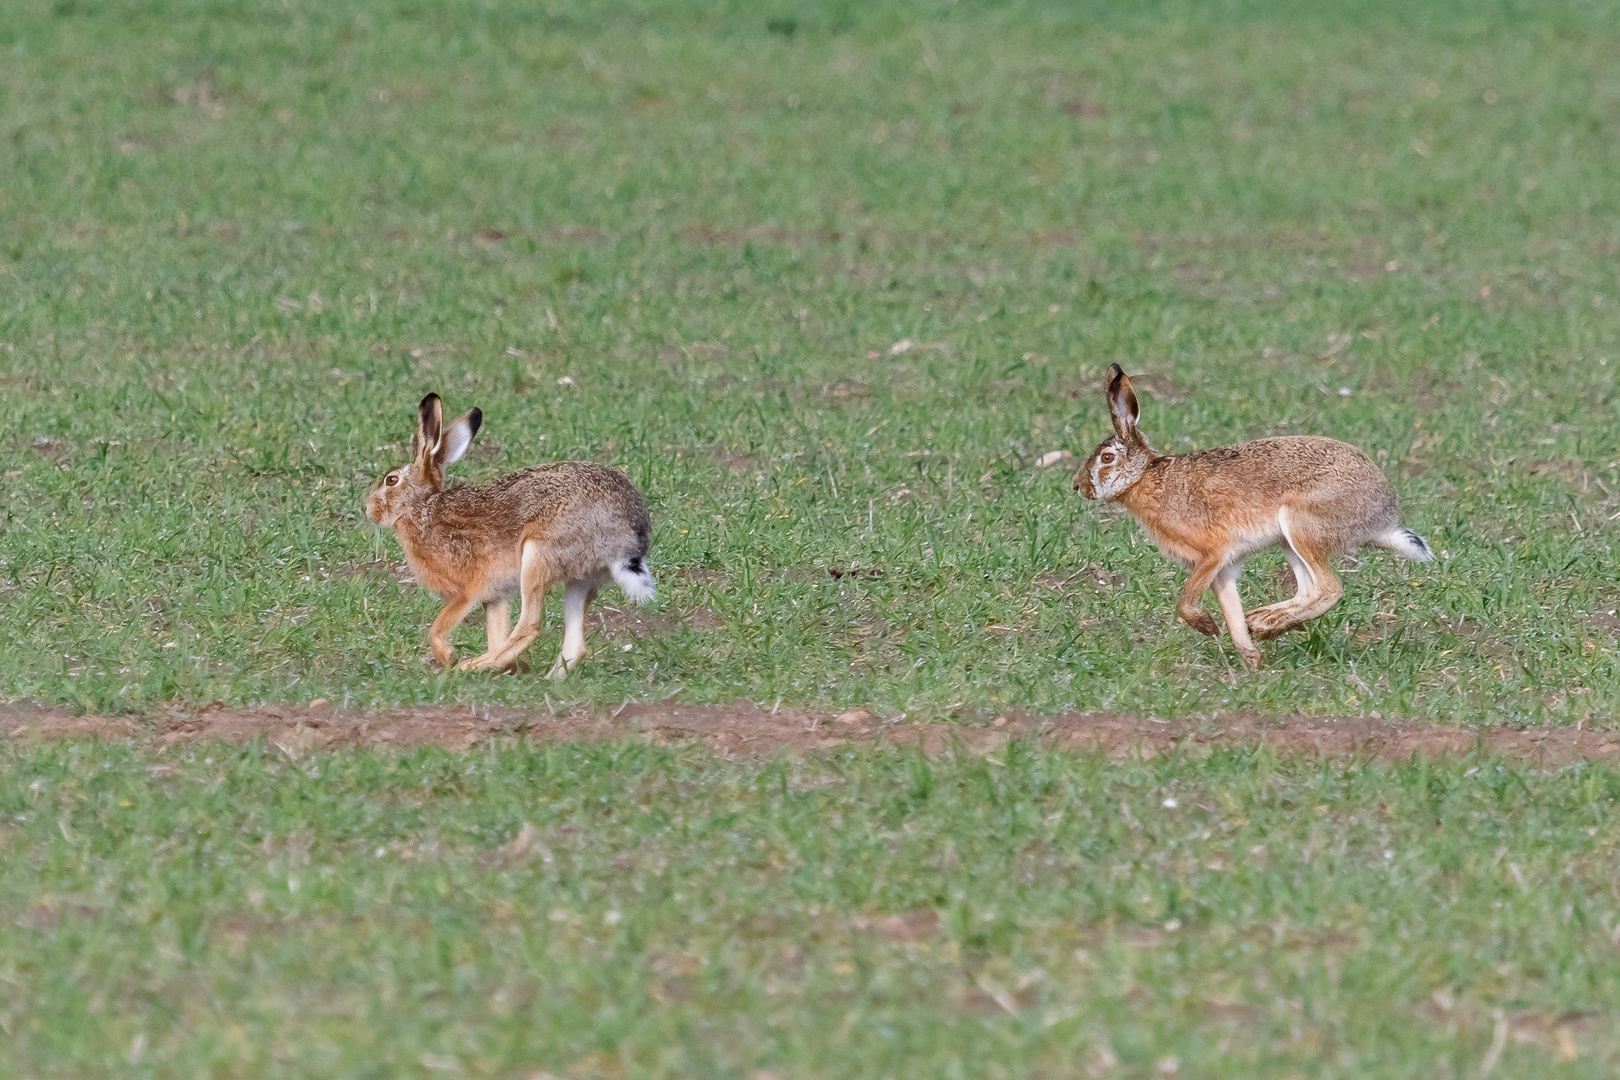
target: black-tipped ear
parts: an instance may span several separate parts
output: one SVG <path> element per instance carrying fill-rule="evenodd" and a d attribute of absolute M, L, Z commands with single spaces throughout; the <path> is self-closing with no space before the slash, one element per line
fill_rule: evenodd
<path fill-rule="evenodd" d="M 425 461 L 431 458 L 438 445 L 442 428 L 442 403 L 437 394 L 430 393 L 420 401 L 418 412 L 417 456 Z"/>
<path fill-rule="evenodd" d="M 454 421 L 446 427 L 433 457 L 434 463 L 442 469 L 460 460 L 467 450 L 481 424 L 481 410 L 474 408 Z"/>
<path fill-rule="evenodd" d="M 1136 428 L 1139 418 L 1139 404 L 1128 376 L 1118 364 L 1110 365 L 1108 374 L 1107 397 L 1115 432 L 1122 439 L 1134 441 L 1140 438 Z"/>

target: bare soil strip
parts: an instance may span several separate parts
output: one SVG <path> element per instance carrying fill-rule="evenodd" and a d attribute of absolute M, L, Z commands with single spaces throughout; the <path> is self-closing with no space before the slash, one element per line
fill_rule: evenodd
<path fill-rule="evenodd" d="M 494 738 L 521 736 L 544 742 L 593 742 L 633 739 L 659 744 L 694 741 L 726 756 L 769 756 L 880 741 L 919 747 L 930 755 L 955 746 L 985 754 L 1013 738 L 1031 737 L 1049 749 L 1100 750 L 1114 759 L 1226 747 L 1269 745 L 1284 754 L 1394 758 L 1458 756 L 1478 750 L 1549 765 L 1620 757 L 1620 731 L 1507 725 L 1466 728 L 1352 717 L 1281 716 L 1243 713 L 1169 719 L 1110 713 L 1071 713 L 1053 716 L 1014 713 L 987 723 L 913 722 L 853 708 L 838 714 L 797 708 L 774 709 L 748 701 L 716 706 L 634 702 L 615 709 L 578 707 L 560 712 L 502 707 L 418 706 L 392 709 L 342 710 L 319 700 L 315 703 L 242 707 L 212 705 L 190 710 L 177 707 L 143 716 L 75 716 L 58 709 L 22 704 L 0 705 L 0 737 L 12 740 L 73 738 L 136 739 L 161 744 L 208 738 L 239 742 L 257 737 L 295 757 L 317 748 L 346 746 L 403 747 L 430 744 L 460 751 Z"/>

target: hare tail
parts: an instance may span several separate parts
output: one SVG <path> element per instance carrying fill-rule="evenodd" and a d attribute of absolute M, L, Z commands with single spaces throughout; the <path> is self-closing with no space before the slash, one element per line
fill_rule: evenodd
<path fill-rule="evenodd" d="M 656 592 L 655 581 L 645 565 L 642 558 L 638 557 L 616 561 L 608 567 L 614 580 L 629 599 L 638 604 L 647 604 L 655 598 Z"/>
<path fill-rule="evenodd" d="M 1398 525 L 1369 541 L 1374 545 L 1382 547 L 1412 561 L 1426 562 L 1434 560 L 1434 553 L 1425 539 L 1410 529 Z"/>

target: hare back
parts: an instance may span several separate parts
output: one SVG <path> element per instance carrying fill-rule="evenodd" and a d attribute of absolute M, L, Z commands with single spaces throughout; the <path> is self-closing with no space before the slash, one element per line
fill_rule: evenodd
<path fill-rule="evenodd" d="M 541 540 L 552 576 L 569 581 L 601 573 L 617 561 L 645 558 L 650 543 L 650 522 L 643 496 L 619 470 L 593 463 L 559 462 L 525 469 L 488 482 L 460 486 L 437 494 L 427 504 L 419 526 L 405 545 L 418 577 L 436 592 L 467 592 L 483 600 L 509 597 L 517 591 L 521 570 L 521 548 L 526 540 Z"/>
<path fill-rule="evenodd" d="M 1291 534 L 1339 550 L 1351 550 L 1398 525 L 1398 501 L 1390 484 L 1379 468 L 1358 448 L 1328 437 L 1290 436 L 1261 439 L 1155 460 L 1122 500 L 1157 537 L 1163 535 L 1172 547 L 1201 550 L 1231 546 L 1256 549 L 1280 539 L 1278 514 L 1285 511 Z"/>

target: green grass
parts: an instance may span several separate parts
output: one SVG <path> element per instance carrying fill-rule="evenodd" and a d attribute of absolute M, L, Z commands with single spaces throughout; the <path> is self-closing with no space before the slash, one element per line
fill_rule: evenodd
<path fill-rule="evenodd" d="M 719 625 L 603 650 L 554 699 L 786 700 L 926 713 L 955 703 L 1184 712 L 1226 708 L 1564 722 L 1613 715 L 1618 700 L 1614 516 L 1620 505 L 1615 373 L 1620 364 L 1620 23 L 1605 5 L 1363 4 L 1319 16 L 1312 5 L 856 4 L 184 3 L 62 1 L 11 5 L 0 33 L 0 459 L 0 696 L 129 711 L 172 700 L 539 701 L 543 679 L 438 674 L 423 662 L 433 600 L 365 570 L 398 549 L 358 514 L 364 489 L 405 451 L 414 403 L 426 389 L 486 413 L 481 453 L 457 469 L 473 479 L 565 454 L 623 464 L 650 495 L 663 606 Z M 1283 431 L 1333 434 L 1378 456 L 1443 561 L 1420 568 L 1372 553 L 1347 575 L 1347 598 L 1308 631 L 1269 646 L 1270 670 L 1247 676 L 1229 649 L 1173 621 L 1178 570 L 1034 459 L 1062 447 L 1083 455 L 1108 430 L 1096 378 L 1113 361 L 1147 374 L 1143 428 L 1172 451 Z M 1277 594 L 1271 555 L 1246 578 L 1251 603 Z M 882 576 L 828 577 L 856 562 Z"/>
<path fill-rule="evenodd" d="M 1620 515 L 1620 16 L 1600 3 L 1141 3 L 813 3 L 21 0 L 0 25 L 0 697 L 119 712 L 216 701 L 466 702 L 774 701 L 930 717 L 996 708 L 1345 713 L 1462 721 L 1608 722 L 1620 704 L 1615 532 Z M 984 758 L 868 748 L 753 764 L 640 745 L 322 753 L 294 762 L 260 748 L 78 744 L 0 746 L 0 1071 L 10 1076 L 884 1077 L 1167 1076 L 1225 1077 L 1611 1076 L 1616 1070 L 1618 772 L 1593 764 L 1546 772 L 1492 760 L 1396 765 L 1275 760 L 1264 750 L 1120 765 L 1013 745 Z M 663 633 L 604 642 L 569 682 L 438 673 L 423 661 L 433 598 L 388 576 L 398 548 L 358 513 L 371 480 L 403 456 L 415 401 L 430 389 L 487 417 L 465 479 L 566 455 L 623 464 L 650 496 Z M 1348 568 L 1346 600 L 1307 631 L 1270 644 L 1261 674 L 1172 618 L 1179 575 L 1118 516 L 1079 500 L 1042 453 L 1089 450 L 1108 429 L 1096 378 L 1114 361 L 1143 376 L 1144 430 L 1172 450 L 1290 431 L 1340 436 L 1376 455 L 1442 560 L 1419 568 L 1373 553 Z M 1274 554 L 1246 578 L 1251 603 L 1276 595 Z"/>
<path fill-rule="evenodd" d="M 1184 1077 L 1475 1077 L 1503 1024 L 1495 1077 L 1609 1077 L 1620 1064 L 1617 864 L 1620 774 L 1607 765 L 1542 772 L 1484 758 L 1444 764 L 1320 763 L 1250 751 L 1122 765 L 1011 744 L 995 755 L 925 758 L 892 748 L 745 765 L 673 748 L 488 747 L 465 755 L 355 751 L 290 762 L 265 747 L 192 746 L 157 757 L 136 747 L 80 743 L 0 750 L 0 1070 L 10 1077 L 525 1077 L 1000 1077 L 1163 1076 L 1174 1057 Z"/>

